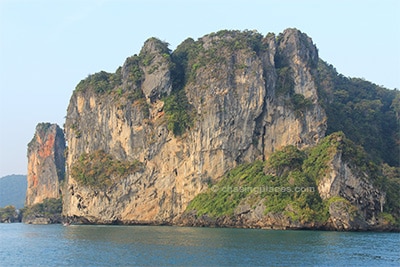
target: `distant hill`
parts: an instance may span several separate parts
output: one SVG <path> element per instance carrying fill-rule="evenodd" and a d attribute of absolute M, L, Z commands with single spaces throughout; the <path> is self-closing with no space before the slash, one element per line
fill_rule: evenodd
<path fill-rule="evenodd" d="M 0 207 L 4 207 L 8 205 L 12 205 L 16 207 L 16 208 L 20 208 L 24 207 L 25 198 L 26 196 L 27 180 L 26 175 L 10 175 L 0 178 Z"/>

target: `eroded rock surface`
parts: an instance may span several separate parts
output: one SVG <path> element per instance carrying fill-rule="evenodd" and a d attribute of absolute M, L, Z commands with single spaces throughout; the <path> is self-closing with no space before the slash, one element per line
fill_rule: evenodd
<path fill-rule="evenodd" d="M 64 133 L 58 125 L 47 123 L 38 123 L 35 134 L 32 140 L 28 145 L 28 167 L 27 182 L 28 180 L 26 199 L 25 205 L 28 206 L 43 202 L 44 199 L 49 198 L 60 198 L 60 183 L 65 179 L 65 156 L 64 156 L 66 144 L 65 143 Z"/>

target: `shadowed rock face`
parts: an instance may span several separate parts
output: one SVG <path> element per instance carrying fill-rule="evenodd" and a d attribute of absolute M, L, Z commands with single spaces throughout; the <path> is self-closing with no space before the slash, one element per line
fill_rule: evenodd
<path fill-rule="evenodd" d="M 112 177 L 113 185 L 103 190 L 83 184 L 69 173 L 66 178 L 66 189 L 63 198 L 63 212 L 65 216 L 82 218 L 86 221 L 102 223 L 119 222 L 145 222 L 170 223 L 184 212 L 190 200 L 207 188 L 210 181 L 216 180 L 238 164 L 266 158 L 274 151 L 292 143 L 300 148 L 314 145 L 324 136 L 326 128 L 326 116 L 318 101 L 317 88 L 313 77 L 318 59 L 317 50 L 309 37 L 295 29 L 288 29 L 277 37 L 272 34 L 265 36 L 251 32 L 230 32 L 207 35 L 196 41 L 185 41 L 181 46 L 180 62 L 174 61 L 178 52 L 171 53 L 165 44 L 154 38 L 147 40 L 139 56 L 129 58 L 116 74 L 121 73 L 119 83 L 107 93 L 98 94 L 91 84 L 73 92 L 68 109 L 65 130 L 69 153 L 66 160 L 68 170 L 72 170 L 84 153 L 89 154 L 101 150 L 118 160 L 141 162 L 144 167 L 141 171 L 124 175 L 118 178 Z M 165 97 L 179 90 L 183 91 L 191 107 L 187 112 L 191 114 L 194 121 L 183 135 L 175 136 L 168 126 L 168 117 L 165 111 Z M 308 102 L 307 107 L 298 107 L 291 102 L 293 95 L 300 96 Z M 130 91 L 142 98 L 130 97 Z M 248 37 L 256 42 L 242 41 Z M 184 44 L 190 46 L 187 50 L 183 49 Z"/>
<path fill-rule="evenodd" d="M 41 123 L 37 125 L 35 134 L 32 140 L 28 145 L 28 161 L 27 188 L 26 201 L 25 205 L 27 206 L 42 202 L 45 198 L 60 198 L 60 182 L 64 180 L 65 174 L 65 158 L 64 154 L 65 150 L 65 140 L 63 132 L 57 124 Z"/>

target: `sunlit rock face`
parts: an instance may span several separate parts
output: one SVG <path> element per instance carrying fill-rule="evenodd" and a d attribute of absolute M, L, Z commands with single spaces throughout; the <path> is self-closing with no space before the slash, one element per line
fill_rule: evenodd
<path fill-rule="evenodd" d="M 26 204 L 27 206 L 43 202 L 44 199 L 49 198 L 60 198 L 60 185 L 65 177 L 65 158 L 64 154 L 66 145 L 63 131 L 58 125 L 47 123 L 38 123 L 35 134 L 32 140 L 28 145 L 28 166 Z"/>
<path fill-rule="evenodd" d="M 295 29 L 288 29 L 278 36 L 271 34 L 263 36 L 255 32 L 244 32 L 228 31 L 207 35 L 196 41 L 187 39 L 171 54 L 166 44 L 154 38 L 149 39 L 138 56 L 130 57 L 116 73 L 107 75 L 99 82 L 95 76 L 80 83 L 71 97 L 66 118 L 65 131 L 68 148 L 66 162 L 68 171 L 63 198 L 63 215 L 87 222 L 104 223 L 120 222 L 125 223 L 171 223 L 184 212 L 189 202 L 198 194 L 208 188 L 209 182 L 217 180 L 229 170 L 241 163 L 267 159 L 272 152 L 287 145 L 296 145 L 299 149 L 314 145 L 326 134 L 326 115 L 318 100 L 316 83 L 313 77 L 318 60 L 317 50 L 309 37 Z M 101 190 L 70 174 L 83 155 L 90 155 L 97 151 L 102 151 L 117 161 L 140 162 L 143 166 L 139 171 L 109 176 L 113 184 Z M 178 94 L 185 97 L 190 107 L 187 111 L 191 119 L 184 132 L 176 135 L 165 107 L 171 96 Z M 303 101 L 302 106 L 292 100 L 294 96 Z M 35 178 L 31 175 L 32 185 Z"/>

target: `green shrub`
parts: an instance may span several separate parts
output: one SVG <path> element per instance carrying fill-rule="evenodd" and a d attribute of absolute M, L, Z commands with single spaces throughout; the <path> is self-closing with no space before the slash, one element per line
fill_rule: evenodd
<path fill-rule="evenodd" d="M 295 146 L 290 145 L 285 147 L 281 150 L 276 152 L 271 155 L 266 165 L 266 168 L 272 170 L 280 175 L 282 174 L 285 169 L 299 169 L 302 165 L 305 158 L 305 153 L 302 151 L 298 150 Z"/>
<path fill-rule="evenodd" d="M 292 77 L 293 76 L 291 67 L 283 67 L 277 69 L 277 74 L 278 74 L 276 86 L 276 94 L 281 96 L 292 95 L 294 94 L 294 81 Z"/>
<path fill-rule="evenodd" d="M 220 182 L 212 186 L 204 193 L 197 195 L 189 204 L 187 210 L 196 210 L 198 215 L 206 214 L 210 216 L 215 217 L 226 215 L 230 216 L 233 215 L 235 208 L 239 205 L 240 201 L 250 194 L 252 185 L 260 184 L 268 178 L 263 172 L 263 164 L 261 161 L 257 161 L 252 164 L 244 164 L 230 171 L 222 178 Z"/>
<path fill-rule="evenodd" d="M 318 183 L 326 174 L 328 170 L 328 164 L 333 158 L 333 157 L 337 152 L 339 143 L 343 140 L 344 136 L 343 132 L 339 132 L 326 137 L 316 146 L 308 150 L 308 155 L 304 162 L 303 167 L 304 172 L 310 177 Z"/>
<path fill-rule="evenodd" d="M 314 220 L 323 221 L 327 219 L 324 207 L 317 191 L 315 182 L 304 174 L 301 170 L 301 166 L 304 158 L 304 153 L 298 150 L 294 147 L 290 146 L 273 154 L 266 164 L 268 168 L 284 169 L 288 167 L 287 171 L 278 176 L 264 173 L 264 162 L 258 161 L 248 164 L 244 164 L 237 167 L 228 172 L 219 182 L 212 186 L 205 192 L 195 197 L 188 205 L 187 211 L 195 210 L 199 216 L 206 214 L 211 217 L 232 216 L 238 205 L 243 202 L 254 204 L 262 199 L 266 207 L 265 213 L 273 212 L 274 213 L 279 212 L 284 213 L 293 219 L 305 221 L 310 221 Z M 295 188 L 315 189 L 313 190 L 303 190 L 295 191 Z M 287 210 L 290 205 L 290 211 Z"/>
<path fill-rule="evenodd" d="M 300 94 L 293 94 L 291 97 L 291 101 L 293 105 L 294 110 L 297 116 L 298 115 L 302 114 L 305 111 L 312 106 L 312 101 L 309 99 L 304 97 L 304 95 Z"/>
<path fill-rule="evenodd" d="M 3 208 L 0 208 L 0 223 L 3 222 L 13 222 L 18 221 L 19 217 L 18 219 L 19 216 L 17 212 L 15 207 L 11 205 L 10 205 Z"/>
<path fill-rule="evenodd" d="M 82 185 L 91 187 L 95 189 L 105 190 L 114 184 L 119 179 L 127 175 L 141 170 L 143 166 L 139 161 L 135 161 L 131 162 L 127 161 L 121 161 L 106 153 L 102 150 L 98 150 L 92 153 L 84 153 L 72 164 L 71 173 L 72 178 Z"/>
<path fill-rule="evenodd" d="M 24 208 L 22 211 L 24 217 L 31 215 L 39 216 L 48 217 L 56 215 L 61 215 L 62 209 L 62 199 L 60 198 L 46 198 L 48 199 L 44 199 L 42 203 L 38 203 Z"/>
<path fill-rule="evenodd" d="M 386 222 L 393 225 L 398 224 L 399 224 L 396 220 L 390 213 L 383 212 L 379 214 L 379 218 L 382 219 Z"/>
<path fill-rule="evenodd" d="M 127 81 L 128 83 L 132 83 L 137 86 L 135 87 L 140 87 L 140 86 L 143 81 L 144 77 L 144 73 L 141 68 L 140 66 L 141 62 L 141 57 L 135 55 L 126 59 L 125 66 L 125 67 L 128 71 L 128 76 Z"/>
<path fill-rule="evenodd" d="M 183 134 L 187 129 L 193 126 L 194 116 L 193 107 L 189 103 L 186 96 L 185 92 L 183 89 L 173 93 L 164 99 L 165 104 L 164 108 L 167 120 L 167 126 L 170 131 L 172 131 L 175 136 L 179 136 Z"/>
<path fill-rule="evenodd" d="M 96 93 L 101 94 L 108 92 L 109 92 L 115 88 L 115 87 L 120 85 L 122 81 L 118 74 L 119 73 L 113 74 L 103 71 L 90 75 L 79 83 L 76 88 L 77 91 L 81 91 L 83 92 L 87 90 L 92 90 Z"/>

